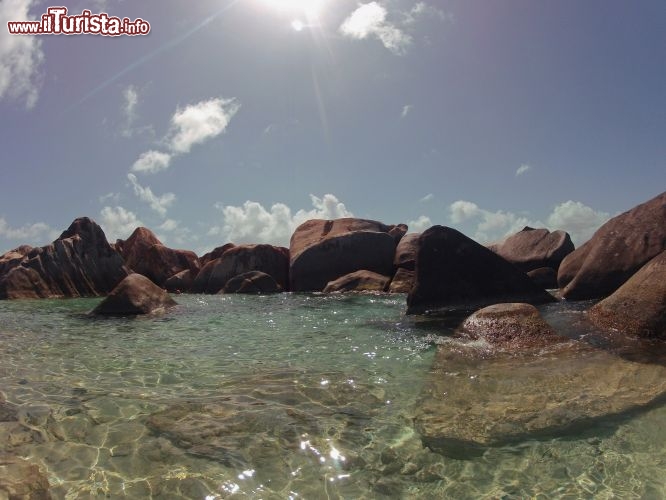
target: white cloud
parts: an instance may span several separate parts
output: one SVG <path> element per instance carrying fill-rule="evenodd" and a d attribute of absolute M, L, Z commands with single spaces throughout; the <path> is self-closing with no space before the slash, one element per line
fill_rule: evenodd
<path fill-rule="evenodd" d="M 610 218 L 608 213 L 597 211 L 579 202 L 569 201 L 556 206 L 547 218 L 545 223 L 538 220 L 533 220 L 527 216 L 504 211 L 491 211 L 483 209 L 474 203 L 461 200 L 453 203 L 449 208 L 450 221 L 454 224 L 467 225 L 474 231 L 473 238 L 482 243 L 494 241 L 519 231 L 526 226 L 539 228 L 544 226 L 550 230 L 563 230 L 569 233 L 575 245 L 578 246 L 588 240 L 597 229 Z"/>
<path fill-rule="evenodd" d="M 517 169 L 515 174 L 516 176 L 520 176 L 530 171 L 532 168 L 531 166 L 527 164 L 523 164 Z"/>
<path fill-rule="evenodd" d="M 430 193 L 421 198 L 420 201 L 422 203 L 427 203 L 433 200 L 435 196 L 431 193 Z"/>
<path fill-rule="evenodd" d="M 143 226 L 143 224 L 133 212 L 127 210 L 120 206 L 113 207 L 107 206 L 101 210 L 100 215 L 101 216 L 100 225 L 104 231 L 108 241 L 113 242 L 118 239 L 127 239 L 137 227 Z"/>
<path fill-rule="evenodd" d="M 6 97 L 19 100 L 24 100 L 27 107 L 32 109 L 38 100 L 41 81 L 39 69 L 44 59 L 44 55 L 41 49 L 42 41 L 37 36 L 10 35 L 7 26 L 7 22 L 16 21 L 35 20 L 34 16 L 29 15 L 30 8 L 37 3 L 32 0 L 1 0 L 0 5 L 0 100 Z"/>
<path fill-rule="evenodd" d="M 433 226 L 431 219 L 427 216 L 421 215 L 416 220 L 412 220 L 408 222 L 409 232 L 415 232 L 420 233 Z"/>
<path fill-rule="evenodd" d="M 356 39 L 365 39 L 369 37 L 374 37 L 380 40 L 386 48 L 395 54 L 404 54 L 407 48 L 412 42 L 411 36 L 407 34 L 393 24 L 386 20 L 387 14 L 387 10 L 377 2 L 374 1 L 369 3 L 360 5 L 343 23 L 340 27 L 340 32 L 344 35 Z"/>
<path fill-rule="evenodd" d="M 104 204 L 110 201 L 116 203 L 120 200 L 120 194 L 118 193 L 110 192 L 106 194 L 99 196 L 98 200 L 99 200 L 100 204 Z"/>
<path fill-rule="evenodd" d="M 137 118 L 136 108 L 139 102 L 138 91 L 134 85 L 129 85 L 123 92 L 123 103 L 122 110 L 125 122 L 124 123 L 122 131 L 122 135 L 126 137 L 131 137 L 133 134 L 133 125 Z"/>
<path fill-rule="evenodd" d="M 405 118 L 411 111 L 413 109 L 413 105 L 405 105 L 402 110 L 401 114 L 401 118 Z"/>
<path fill-rule="evenodd" d="M 288 206 L 282 203 L 277 203 L 267 209 L 258 202 L 247 201 L 241 206 L 226 206 L 218 202 L 215 207 L 223 213 L 224 222 L 222 226 L 211 227 L 207 236 L 223 237 L 227 241 L 238 243 L 267 243 L 288 246 L 291 235 L 298 226 L 309 219 L 334 219 L 354 216 L 333 194 L 327 194 L 320 198 L 310 195 L 313 208 L 309 210 L 298 210 L 294 215 Z"/>
<path fill-rule="evenodd" d="M 548 226 L 553 229 L 562 229 L 568 231 L 573 241 L 577 246 L 587 241 L 602 224 L 609 220 L 610 214 L 600 211 L 596 211 L 580 202 L 575 202 L 570 200 L 555 207 L 553 211 L 549 216 L 547 220 Z"/>
<path fill-rule="evenodd" d="M 175 231 L 179 226 L 179 222 L 172 219 L 168 219 L 164 221 L 164 223 L 159 226 L 158 229 L 162 231 L 171 232 Z"/>
<path fill-rule="evenodd" d="M 234 115 L 239 111 L 240 105 L 236 100 L 232 99 L 215 98 L 182 108 L 177 109 L 171 120 L 172 124 L 172 130 L 167 140 L 169 148 L 175 153 L 188 153 L 194 145 L 202 143 L 223 133 Z"/>
<path fill-rule="evenodd" d="M 150 150 L 142 154 L 136 162 L 132 165 L 131 171 L 145 173 L 155 173 L 168 168 L 173 157 L 169 154 L 154 150 Z"/>
<path fill-rule="evenodd" d="M 42 243 L 53 240 L 58 237 L 59 233 L 46 224 L 41 222 L 31 224 L 27 224 L 18 228 L 11 227 L 4 217 L 0 217 L 0 237 L 10 240 L 14 240 L 28 244 Z"/>
<path fill-rule="evenodd" d="M 141 200 L 149 204 L 152 209 L 163 217 L 166 215 L 168 207 L 177 199 L 174 193 L 166 193 L 162 196 L 158 196 L 153 193 L 150 187 L 144 187 L 139 184 L 136 176 L 130 173 L 127 177 L 131 183 L 136 196 Z"/>
<path fill-rule="evenodd" d="M 443 10 L 432 6 L 424 2 L 417 2 L 411 10 L 405 14 L 405 19 L 404 23 L 408 25 L 414 24 L 419 17 L 424 16 L 430 16 L 439 18 L 442 21 L 453 20 L 453 16 L 444 12 Z"/>

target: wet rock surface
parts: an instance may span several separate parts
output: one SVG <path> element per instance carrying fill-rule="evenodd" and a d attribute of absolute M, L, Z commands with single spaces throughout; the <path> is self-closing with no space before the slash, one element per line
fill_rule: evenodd
<path fill-rule="evenodd" d="M 468 458 L 481 454 L 489 448 L 530 440 L 575 435 L 586 429 L 616 423 L 664 402 L 666 393 L 666 366 L 662 363 L 646 363 L 633 361 L 582 342 L 571 341 L 545 348 L 499 353 L 488 356 L 477 348 L 453 349 L 441 346 L 438 350 L 429 381 L 416 408 L 415 426 L 425 446 L 452 458 Z"/>
<path fill-rule="evenodd" d="M 229 280 L 221 293 L 258 294 L 263 294 L 278 293 L 282 291 L 281 286 L 277 283 L 273 277 L 265 273 L 258 271 L 251 271 L 237 276 Z"/>
<path fill-rule="evenodd" d="M 597 325 L 604 328 L 613 328 L 625 334 L 634 335 L 642 337 L 655 337 L 666 338 L 666 250 L 651 260 L 610 296 L 595 305 L 589 312 L 589 318 Z"/>

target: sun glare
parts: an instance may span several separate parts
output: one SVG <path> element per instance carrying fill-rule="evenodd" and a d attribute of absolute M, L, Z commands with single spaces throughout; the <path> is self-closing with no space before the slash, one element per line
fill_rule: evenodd
<path fill-rule="evenodd" d="M 293 15 L 304 16 L 309 21 L 316 19 L 319 15 L 326 0 L 260 0 L 267 6 L 282 12 Z M 300 30 L 293 26 L 298 32 L 305 26 L 301 21 Z"/>

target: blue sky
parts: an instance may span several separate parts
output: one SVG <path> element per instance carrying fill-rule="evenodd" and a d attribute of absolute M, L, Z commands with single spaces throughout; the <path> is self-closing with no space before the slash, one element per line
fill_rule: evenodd
<path fill-rule="evenodd" d="M 393 223 L 409 223 L 414 231 L 436 224 L 450 225 L 485 243 L 530 224 L 570 231 L 579 245 L 606 219 L 664 191 L 666 179 L 666 2 L 597 0 L 491 1 L 204 0 L 86 1 L 59 2 L 76 14 L 85 9 L 151 22 L 151 34 L 137 37 L 65 36 L 18 37 L 7 34 L 5 22 L 40 17 L 51 4 L 33 0 L 0 0 L 0 165 L 0 252 L 24 244 L 48 243 L 76 217 L 86 215 L 100 222 L 110 240 L 127 237 L 138 224 L 152 228 L 168 245 L 202 252 L 230 241 L 286 244 L 293 229 L 307 218 L 353 215 Z"/>

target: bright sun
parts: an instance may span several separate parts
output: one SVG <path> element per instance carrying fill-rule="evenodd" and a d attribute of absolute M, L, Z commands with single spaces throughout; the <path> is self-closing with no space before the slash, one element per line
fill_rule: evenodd
<path fill-rule="evenodd" d="M 297 31 L 301 31 L 310 24 L 317 20 L 324 4 L 327 0 L 260 0 L 266 5 L 276 10 L 289 15 L 295 16 L 291 23 L 292 28 Z"/>

